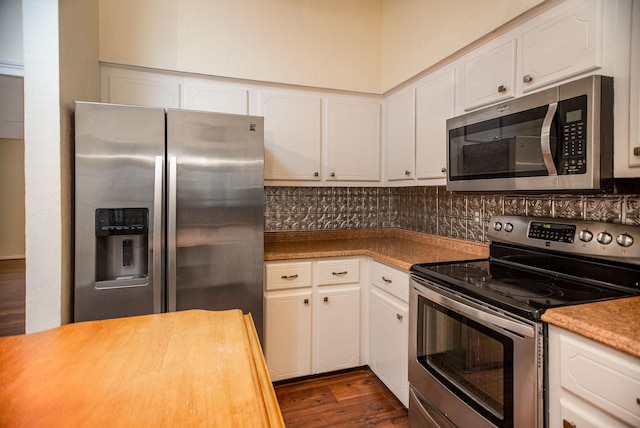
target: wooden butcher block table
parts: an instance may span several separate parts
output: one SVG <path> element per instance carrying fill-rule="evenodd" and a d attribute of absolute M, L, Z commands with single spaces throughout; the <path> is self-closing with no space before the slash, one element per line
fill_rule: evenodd
<path fill-rule="evenodd" d="M 0 338 L 0 427 L 193 427 L 280 427 L 284 425 L 251 317 L 237 310 L 215 312 L 198 310 L 72 324 L 33 334 Z"/>

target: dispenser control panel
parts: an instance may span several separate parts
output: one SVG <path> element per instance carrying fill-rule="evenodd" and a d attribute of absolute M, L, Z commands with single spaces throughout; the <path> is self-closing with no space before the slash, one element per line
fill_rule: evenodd
<path fill-rule="evenodd" d="M 111 208 L 107 209 L 99 207 L 96 211 L 96 236 L 125 235 L 139 235 L 148 233 L 148 219 L 149 213 L 147 208 Z"/>

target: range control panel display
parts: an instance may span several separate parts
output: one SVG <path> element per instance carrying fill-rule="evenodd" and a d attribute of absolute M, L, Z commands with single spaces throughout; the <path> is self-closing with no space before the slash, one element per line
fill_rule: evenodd
<path fill-rule="evenodd" d="M 573 243 L 576 233 L 576 226 L 574 225 L 563 224 L 544 222 L 538 222 L 534 221 L 530 223 L 528 234 L 528 238 L 569 243 Z"/>

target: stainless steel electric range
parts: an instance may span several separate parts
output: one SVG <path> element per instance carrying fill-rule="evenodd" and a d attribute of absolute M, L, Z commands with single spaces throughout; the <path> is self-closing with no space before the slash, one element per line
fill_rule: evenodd
<path fill-rule="evenodd" d="M 409 376 L 410 386 L 409 420 L 412 427 L 545 427 L 545 340 L 546 329 L 541 317 L 545 309 L 640 295 L 640 226 L 545 218 L 497 216 L 490 221 L 490 255 L 488 259 L 418 264 L 411 267 Z"/>

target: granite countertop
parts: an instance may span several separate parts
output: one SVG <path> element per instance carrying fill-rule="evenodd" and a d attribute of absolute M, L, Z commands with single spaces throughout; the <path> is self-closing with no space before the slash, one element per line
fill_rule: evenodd
<path fill-rule="evenodd" d="M 350 256 L 367 256 L 407 272 L 414 263 L 436 262 L 485 258 L 489 255 L 488 245 L 474 242 L 397 229 L 365 229 L 359 230 L 304 232 L 275 232 L 265 234 L 265 261 Z"/>
<path fill-rule="evenodd" d="M 574 306 L 561 307 L 547 310 L 542 317 L 543 321 L 565 329 L 632 355 L 640 358 L 640 304 L 640 297 L 625 298 Z"/>

